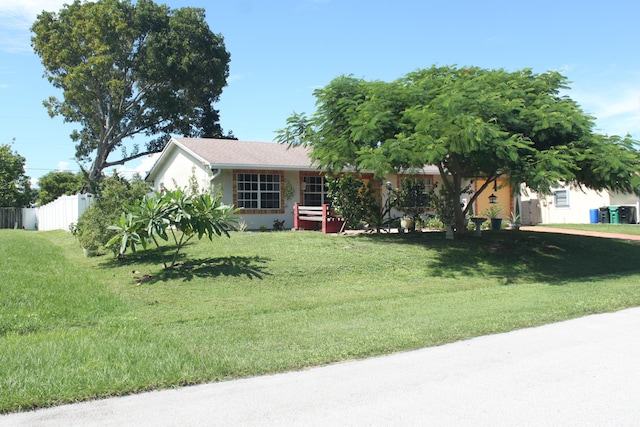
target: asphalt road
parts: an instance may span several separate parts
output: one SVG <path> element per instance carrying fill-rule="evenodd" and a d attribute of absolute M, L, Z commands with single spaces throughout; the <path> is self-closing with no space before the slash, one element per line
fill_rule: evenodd
<path fill-rule="evenodd" d="M 601 314 L 544 326 L 477 338 L 432 348 L 358 361 L 347 362 L 295 372 L 141 394 L 0 416 L 0 426 L 369 426 L 410 425 L 431 426 L 640 426 L 640 307 L 615 313 Z"/>

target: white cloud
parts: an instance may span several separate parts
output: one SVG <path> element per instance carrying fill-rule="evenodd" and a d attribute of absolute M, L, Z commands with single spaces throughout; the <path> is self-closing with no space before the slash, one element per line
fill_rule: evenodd
<path fill-rule="evenodd" d="M 71 0 L 23 0 L 17 1 L 13 0 L 0 0 L 0 49 L 9 52 L 13 52 L 30 51 L 30 28 L 38 14 L 44 10 L 51 11 L 58 11 L 65 3 L 69 3 Z"/>
<path fill-rule="evenodd" d="M 58 164 L 58 170 L 60 171 L 64 171 L 68 170 L 69 162 L 64 161 L 60 161 Z"/>
<path fill-rule="evenodd" d="M 135 174 L 139 174 L 144 180 L 145 177 L 160 155 L 160 153 L 157 153 L 145 156 L 140 158 L 133 162 L 135 166 L 129 165 L 131 166 L 124 165 L 120 166 L 117 170 L 118 174 L 123 177 L 128 178 L 132 178 Z"/>
<path fill-rule="evenodd" d="M 586 113 L 595 117 L 596 131 L 603 134 L 623 136 L 629 134 L 636 139 L 640 139 L 640 73 L 636 67 L 628 65 L 623 67 L 618 64 L 603 64 L 597 67 L 578 65 L 571 65 L 565 66 L 567 72 L 563 73 L 569 78 L 571 89 L 565 93 L 577 102 Z"/>
<path fill-rule="evenodd" d="M 227 79 L 227 83 L 229 84 L 229 83 L 242 80 L 245 76 L 242 74 L 230 74 Z"/>
<path fill-rule="evenodd" d="M 134 170 L 139 173 L 144 177 L 148 173 L 159 157 L 161 153 L 156 153 L 143 157 L 141 163 Z"/>
<path fill-rule="evenodd" d="M 597 107 L 597 116 L 600 118 L 608 118 L 621 115 L 637 113 L 640 111 L 640 91 L 636 90 L 637 91 L 628 91 L 610 94 L 606 98 L 601 94 L 593 94 L 595 95 L 587 98 L 591 103 Z"/>
<path fill-rule="evenodd" d="M 624 135 L 629 133 L 636 138 L 640 137 L 640 82 L 636 83 L 627 82 L 623 83 L 617 81 L 586 89 L 582 88 L 571 90 L 570 95 L 588 113 L 596 117 L 596 123 L 599 131 L 608 134 Z"/>
<path fill-rule="evenodd" d="M 5 18 L 12 18 L 8 22 L 12 21 L 14 29 L 25 25 L 27 29 L 35 19 L 38 14 L 43 11 L 59 11 L 65 3 L 70 3 L 70 0 L 22 0 L 18 1 L 6 0 L 2 0 L 0 3 L 0 13 Z"/>
<path fill-rule="evenodd" d="M 560 72 L 558 73 L 565 75 L 570 72 L 574 70 L 576 67 L 576 65 L 574 64 L 565 64 L 561 66 L 555 71 Z"/>

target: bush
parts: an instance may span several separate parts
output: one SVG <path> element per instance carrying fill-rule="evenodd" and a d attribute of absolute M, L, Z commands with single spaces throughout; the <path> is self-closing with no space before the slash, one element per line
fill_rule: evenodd
<path fill-rule="evenodd" d="M 350 174 L 346 174 L 341 176 L 332 178 L 327 177 L 328 196 L 332 201 L 332 207 L 345 219 L 345 227 L 348 229 L 360 229 L 364 222 L 371 228 L 378 232 L 383 228 L 389 226 L 391 208 L 393 207 L 390 203 L 384 202 L 376 195 L 376 190 L 371 181 L 366 183 Z"/>
<path fill-rule="evenodd" d="M 368 212 L 370 201 L 370 190 L 363 181 L 356 179 L 352 174 L 347 174 L 339 177 L 327 177 L 326 179 L 329 198 L 332 200 L 332 207 L 344 218 L 346 229 L 359 229 L 362 223 L 364 222 Z"/>
<path fill-rule="evenodd" d="M 132 204 L 143 197 L 150 191 L 148 185 L 137 176 L 131 182 L 115 174 L 110 177 L 104 177 L 98 188 L 98 193 L 93 204 L 79 217 L 76 227 L 76 235 L 82 247 L 92 252 L 104 253 L 106 244 L 116 233 L 108 228 L 116 222 L 124 210 L 124 204 Z"/>
<path fill-rule="evenodd" d="M 410 177 L 407 177 L 402 180 L 400 188 L 393 190 L 392 196 L 393 200 L 393 204 L 397 210 L 403 212 L 405 217 L 412 218 L 416 222 L 420 219 L 421 215 L 425 213 L 429 207 L 431 202 L 431 195 L 426 192 L 425 184 L 423 180 Z"/>
<path fill-rule="evenodd" d="M 431 217 L 426 221 L 426 225 L 427 229 L 444 231 L 445 230 L 445 226 L 443 222 L 439 219 L 435 217 Z"/>
<path fill-rule="evenodd" d="M 76 235 L 81 246 L 91 252 L 103 252 L 104 245 L 108 242 L 110 234 L 108 228 L 110 224 L 110 218 L 104 215 L 103 211 L 96 203 L 85 210 L 78 220 L 76 228 Z"/>

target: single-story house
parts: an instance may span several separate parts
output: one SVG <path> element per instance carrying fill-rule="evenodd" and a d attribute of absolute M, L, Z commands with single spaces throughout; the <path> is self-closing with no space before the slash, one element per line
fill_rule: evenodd
<path fill-rule="evenodd" d="M 293 228 L 293 210 L 296 203 L 306 206 L 320 206 L 327 201 L 324 182 L 324 173 L 312 165 L 308 149 L 303 147 L 292 147 L 270 142 L 254 142 L 220 139 L 190 138 L 171 138 L 145 179 L 156 190 L 179 188 L 189 188 L 194 179 L 203 190 L 214 187 L 223 193 L 222 202 L 242 208 L 241 217 L 249 229 L 258 229 L 263 226 L 272 229 L 275 220 L 284 221 L 284 228 Z M 437 167 L 430 167 L 417 172 L 413 176 L 423 176 L 427 190 L 440 178 Z M 390 182 L 393 187 L 398 187 L 402 179 L 401 175 L 389 175 L 386 179 L 376 183 L 382 197 L 386 197 L 385 182 Z M 372 180 L 374 176 L 365 174 L 362 179 Z"/>
<path fill-rule="evenodd" d="M 194 179 L 202 189 L 216 188 L 222 191 L 224 203 L 243 208 L 241 215 L 248 228 L 257 229 L 262 226 L 272 228 L 275 220 L 284 221 L 284 228 L 293 227 L 293 207 L 295 203 L 307 206 L 319 206 L 327 201 L 324 182 L 324 173 L 312 165 L 307 147 L 288 147 L 284 145 L 268 142 L 252 142 L 221 139 L 171 138 L 145 179 L 158 191 L 166 188 L 189 188 Z M 513 197 L 513 192 L 506 181 L 499 180 L 496 186 L 484 192 L 496 196 L 499 204 L 503 207 L 502 218 L 507 220 L 518 204 L 523 224 L 576 223 L 593 223 L 593 210 L 611 206 L 633 206 L 632 218 L 626 217 L 627 222 L 638 223 L 639 199 L 634 195 L 595 191 L 567 185 L 554 189 L 550 195 L 540 195 L 522 186 L 519 197 Z M 426 167 L 411 176 L 422 177 L 428 190 L 441 179 L 436 167 Z M 389 181 L 394 188 L 399 187 L 404 175 L 391 175 L 376 184 L 382 198 L 386 197 L 385 183 Z M 477 217 L 489 206 L 488 197 L 483 196 L 474 201 L 473 212 Z M 471 181 L 472 191 L 478 190 L 483 183 L 482 179 Z M 373 175 L 363 175 L 365 180 L 373 180 Z M 467 199 L 463 196 L 461 203 L 467 204 Z"/>
<path fill-rule="evenodd" d="M 633 194 L 626 194 L 607 191 L 597 191 L 573 185 L 562 185 L 553 189 L 549 195 L 538 194 L 523 186 L 520 198 L 522 220 L 523 224 L 579 224 L 594 223 L 594 210 L 598 210 L 598 222 L 603 222 L 600 212 L 604 212 L 605 218 L 604 222 L 609 222 L 606 218 L 609 206 L 624 207 L 623 217 L 618 219 L 622 223 L 638 223 L 639 198 Z"/>

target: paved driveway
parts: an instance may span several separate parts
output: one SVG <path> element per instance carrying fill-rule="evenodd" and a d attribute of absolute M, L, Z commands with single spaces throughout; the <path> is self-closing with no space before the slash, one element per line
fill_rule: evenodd
<path fill-rule="evenodd" d="M 455 425 L 490 426 L 640 426 L 640 307 L 615 313 L 601 314 L 544 326 L 477 338 L 447 345 L 359 361 L 348 362 L 296 372 L 142 394 L 64 406 L 30 412 L 0 416 L 0 426 L 105 426 L 368 426 L 409 425 L 450 426 Z"/>

